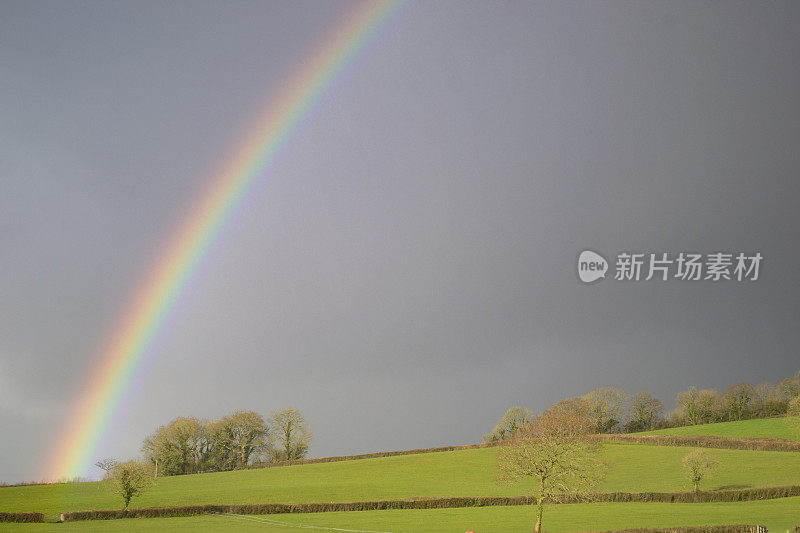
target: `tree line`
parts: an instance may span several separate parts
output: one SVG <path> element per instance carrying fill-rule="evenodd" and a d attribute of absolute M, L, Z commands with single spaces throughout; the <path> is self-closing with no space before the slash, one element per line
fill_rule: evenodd
<path fill-rule="evenodd" d="M 733 385 L 721 393 L 714 389 L 699 389 L 693 386 L 677 394 L 674 411 L 666 413 L 663 403 L 649 392 L 641 392 L 630 397 L 623 389 L 614 387 L 600 387 L 581 396 L 562 400 L 549 407 L 544 413 L 570 413 L 588 419 L 594 433 L 633 432 L 697 424 L 771 417 L 785 415 L 800 415 L 800 370 L 794 376 L 775 383 L 765 383 L 754 385 L 746 382 Z M 509 408 L 491 432 L 483 436 L 484 442 L 499 442 L 513 437 L 522 428 L 534 419 L 534 413 L 526 408 L 516 406 Z"/>
<path fill-rule="evenodd" d="M 786 415 L 800 417 L 800 370 L 794 376 L 775 383 L 766 383 L 755 386 L 749 383 L 741 383 L 730 387 L 720 394 L 715 390 L 692 387 L 677 394 L 674 410 L 667 414 L 661 401 L 646 391 L 630 396 L 622 389 L 613 387 L 599 387 L 579 397 L 563 399 L 536 416 L 531 410 L 517 406 L 509 408 L 491 432 L 484 436 L 484 441 L 497 443 L 497 482 L 515 483 L 527 479 L 533 480 L 531 491 L 537 504 L 534 532 L 541 533 L 544 506 L 545 502 L 572 501 L 591 501 L 596 495 L 591 492 L 603 478 L 609 466 L 602 458 L 600 442 L 590 436 L 595 433 L 633 432 L 665 427 Z M 682 459 L 683 472 L 695 492 L 699 491 L 701 482 L 720 466 L 719 461 L 705 450 L 696 449 L 688 452 Z"/>
<path fill-rule="evenodd" d="M 267 421 L 261 414 L 253 411 L 240 410 L 216 420 L 202 420 L 195 417 L 179 417 L 160 427 L 144 439 L 141 450 L 144 456 L 143 464 L 149 468 L 153 477 L 239 469 L 261 463 L 293 461 L 303 458 L 307 453 L 311 438 L 309 427 L 300 411 L 290 407 L 272 413 Z M 112 476 L 119 463 L 113 459 L 105 459 L 96 463 L 98 467 L 106 471 L 107 477 Z"/>

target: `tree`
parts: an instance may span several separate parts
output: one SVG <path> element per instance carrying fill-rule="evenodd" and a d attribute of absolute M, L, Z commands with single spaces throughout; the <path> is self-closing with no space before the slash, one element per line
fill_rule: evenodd
<path fill-rule="evenodd" d="M 777 387 L 786 402 L 788 408 L 788 402 L 794 398 L 800 396 L 800 370 L 791 378 L 785 379 L 778 383 Z"/>
<path fill-rule="evenodd" d="M 676 402 L 677 409 L 676 416 L 686 424 L 693 425 L 709 422 L 713 420 L 718 400 L 718 395 L 716 390 L 710 389 L 699 390 L 693 386 L 686 391 L 682 392 L 677 395 Z"/>
<path fill-rule="evenodd" d="M 693 485 L 695 493 L 699 490 L 699 483 L 703 478 L 708 476 L 719 465 L 719 461 L 709 455 L 707 451 L 699 449 L 695 449 L 687 454 L 683 457 L 683 465 L 684 471 L 690 481 Z"/>
<path fill-rule="evenodd" d="M 106 458 L 96 462 L 95 465 L 96 466 L 105 472 L 104 479 L 108 479 L 110 477 L 111 473 L 118 463 L 117 459 L 111 458 Z"/>
<path fill-rule="evenodd" d="M 697 410 L 699 417 L 700 423 L 705 423 L 714 422 L 720 418 L 716 415 L 719 411 L 720 399 L 716 389 L 703 389 L 698 392 L 696 400 Z"/>
<path fill-rule="evenodd" d="M 755 388 L 749 383 L 744 382 L 730 387 L 721 395 L 721 401 L 724 413 L 729 420 L 742 420 L 747 414 L 749 410 L 750 404 L 755 394 Z"/>
<path fill-rule="evenodd" d="M 632 397 L 630 402 L 628 431 L 643 431 L 653 429 L 663 417 L 664 407 L 661 401 L 648 392 L 639 392 Z"/>
<path fill-rule="evenodd" d="M 152 435 L 145 437 L 142 445 L 141 450 L 146 460 L 150 461 L 153 466 L 153 476 L 158 478 L 159 472 L 159 465 L 164 463 L 164 452 L 159 441 L 158 434 L 158 429 L 157 432 Z"/>
<path fill-rule="evenodd" d="M 484 442 L 499 442 L 515 436 L 518 431 L 533 420 L 534 415 L 531 410 L 517 406 L 513 406 L 508 409 L 495 426 L 491 433 L 483 436 Z"/>
<path fill-rule="evenodd" d="M 127 509 L 132 498 L 139 496 L 147 490 L 152 484 L 152 474 L 146 465 L 136 461 L 127 461 L 114 466 L 109 477 L 110 489 L 113 493 L 122 497 L 124 504 L 123 510 Z"/>
<path fill-rule="evenodd" d="M 787 410 L 787 415 L 792 416 L 800 416 L 800 396 L 794 398 L 789 402 Z"/>
<path fill-rule="evenodd" d="M 676 417 L 681 418 L 684 424 L 695 425 L 699 423 L 699 419 L 697 403 L 697 399 L 698 391 L 696 387 L 692 386 L 686 391 L 679 393 L 676 398 Z"/>
<path fill-rule="evenodd" d="M 303 458 L 308 450 L 311 438 L 311 434 L 302 414 L 299 410 L 291 407 L 271 413 L 270 422 L 277 448 L 275 455 L 276 460 L 292 461 Z"/>
<path fill-rule="evenodd" d="M 209 425 L 208 430 L 213 449 L 213 462 L 219 470 L 229 470 L 246 467 L 252 459 L 267 449 L 269 437 L 269 431 L 262 416 L 252 411 L 237 411 Z"/>
<path fill-rule="evenodd" d="M 787 415 L 791 417 L 795 417 L 795 428 L 800 432 L 800 396 L 798 396 L 793 398 L 789 401 L 787 411 Z"/>
<path fill-rule="evenodd" d="M 602 387 L 593 390 L 586 394 L 584 398 L 588 407 L 588 415 L 595 427 L 595 432 L 600 433 L 606 433 L 612 431 L 614 427 L 621 423 L 623 419 L 624 405 L 628 398 L 628 396 L 623 389 L 611 387 Z"/>
<path fill-rule="evenodd" d="M 541 415 L 513 438 L 502 442 L 497 453 L 498 482 L 515 483 L 531 477 L 538 482 L 537 503 L 537 517 L 535 533 L 541 532 L 544 502 L 554 500 L 564 495 L 585 493 L 602 479 L 605 469 L 599 445 L 588 438 L 593 428 L 586 418 L 572 413 L 549 412 Z"/>
<path fill-rule="evenodd" d="M 786 398 L 779 387 L 772 383 L 766 382 L 754 387 L 753 394 L 753 398 L 751 402 L 753 412 L 755 416 L 764 417 L 776 416 L 785 412 L 786 408 Z"/>
<path fill-rule="evenodd" d="M 151 435 L 144 440 L 142 450 L 146 458 L 155 465 L 155 476 L 160 472 L 164 475 L 170 475 L 196 473 L 205 470 L 210 444 L 206 431 L 207 423 L 192 417 L 178 417 L 165 426 L 161 426 Z"/>
<path fill-rule="evenodd" d="M 584 397 L 573 397 L 571 398 L 563 399 L 553 404 L 544 411 L 543 411 L 542 415 L 558 414 L 571 414 L 588 420 L 589 405 Z"/>

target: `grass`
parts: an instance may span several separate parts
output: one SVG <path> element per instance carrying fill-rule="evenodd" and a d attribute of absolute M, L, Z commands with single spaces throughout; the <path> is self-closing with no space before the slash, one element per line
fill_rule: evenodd
<path fill-rule="evenodd" d="M 277 502 L 281 503 L 330 502 L 427 497 L 480 496 L 508 496 L 528 493 L 530 485 L 503 486 L 494 483 L 496 448 L 488 448 L 283 467 L 160 478 L 150 491 L 133 502 L 136 507 Z M 690 490 L 681 472 L 681 459 L 692 448 L 606 443 L 604 447 L 605 456 L 611 467 L 607 478 L 599 490 L 627 492 L 676 492 Z M 790 485 L 800 484 L 800 453 L 709 449 L 709 453 L 721 461 L 721 469 L 700 487 L 705 490 Z M 51 516 L 63 511 L 120 508 L 120 499 L 109 494 L 101 483 L 78 483 L 71 484 L 0 488 L 0 511 L 39 511 Z"/>
<path fill-rule="evenodd" d="M 530 485 L 503 486 L 494 482 L 496 447 L 252 470 L 159 478 L 151 491 L 133 503 L 138 507 L 219 504 L 329 502 L 428 497 L 485 496 L 508 496 L 529 493 Z M 256 530 L 274 533 L 297 531 L 300 523 L 325 530 L 329 527 L 374 531 L 461 532 L 471 529 L 477 532 L 531 531 L 534 510 L 526 506 L 457 509 L 373 511 L 257 516 L 248 521 L 213 516 L 180 518 L 91 521 L 62 524 L 0 524 L 0 531 L 157 531 Z M 784 498 L 770 501 L 696 504 L 632 503 L 604 503 L 548 506 L 545 517 L 546 531 L 578 531 L 741 523 L 760 523 L 778 532 L 800 523 L 800 498 Z M 681 459 L 691 448 L 634 444 L 604 443 L 604 456 L 610 467 L 607 478 L 598 490 L 606 492 L 676 492 L 689 490 L 681 469 Z M 800 485 L 800 453 L 715 449 L 706 450 L 721 462 L 720 470 L 700 485 L 705 490 L 791 485 Z M 69 484 L 0 488 L 0 511 L 39 511 L 52 517 L 63 511 L 119 508 L 120 499 L 109 494 L 101 483 L 73 483 Z M 790 419 L 778 418 L 688 427 L 653 432 L 670 435 L 715 435 L 733 437 L 798 438 Z"/>
<path fill-rule="evenodd" d="M 122 532 L 143 531 L 260 531 L 266 533 L 292 533 L 299 530 L 298 525 L 315 526 L 326 529 L 330 527 L 399 533 L 404 532 L 433 533 L 474 531 L 478 533 L 493 533 L 531 531 L 534 520 L 533 507 L 516 507 L 421 510 L 348 512 L 251 517 L 254 521 L 248 521 L 216 516 L 154 519 L 138 519 L 30 525 L 0 524 L 0 531 L 70 532 L 77 531 L 117 531 Z M 549 532 L 608 530 L 638 527 L 667 527 L 683 525 L 716 525 L 736 523 L 755 523 L 767 526 L 771 531 L 783 532 L 800 521 L 800 497 L 754 502 L 693 504 L 637 503 L 604 503 L 549 506 L 545 508 L 544 529 Z M 269 520 L 290 524 L 295 527 L 269 524 Z"/>
<path fill-rule="evenodd" d="M 774 438 L 796 440 L 800 440 L 800 429 L 797 418 L 787 417 L 760 419 L 747 420 L 734 422 L 726 422 L 679 427 L 648 432 L 646 434 L 673 435 L 683 435 L 716 436 L 739 438 Z"/>

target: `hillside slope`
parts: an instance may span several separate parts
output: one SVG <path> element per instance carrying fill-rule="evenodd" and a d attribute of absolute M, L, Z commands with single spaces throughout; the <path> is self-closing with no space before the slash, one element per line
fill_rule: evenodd
<path fill-rule="evenodd" d="M 774 438 L 796 440 L 800 440 L 800 429 L 798 429 L 798 422 L 796 418 L 780 417 L 782 418 L 758 419 L 687 426 L 647 432 L 643 434 L 716 436 L 739 438 Z"/>
<path fill-rule="evenodd" d="M 405 498 L 471 496 L 508 496 L 529 493 L 529 485 L 504 486 L 495 483 L 495 448 L 487 448 L 327 463 L 159 478 L 148 494 L 133 501 L 135 507 L 247 503 L 337 502 Z M 674 492 L 688 490 L 681 468 L 681 459 L 691 448 L 605 443 L 604 453 L 610 467 L 607 479 L 598 489 L 602 491 L 639 492 L 649 491 Z M 708 452 L 720 460 L 720 470 L 702 486 L 706 489 L 759 487 L 800 484 L 800 453 L 712 449 Z M 107 493 L 102 483 L 75 483 L 71 484 L 0 488 L 0 511 L 36 511 L 52 514 L 68 510 L 110 509 L 120 507 L 118 499 Z"/>

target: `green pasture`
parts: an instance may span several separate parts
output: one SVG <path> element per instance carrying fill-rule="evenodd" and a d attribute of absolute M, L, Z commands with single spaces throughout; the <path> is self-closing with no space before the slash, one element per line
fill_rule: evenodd
<path fill-rule="evenodd" d="M 529 493 L 529 485 L 503 486 L 494 482 L 496 448 L 486 448 L 294 466 L 160 478 L 149 492 L 131 503 L 136 507 L 252 503 L 338 502 L 422 497 L 503 496 Z M 605 457 L 610 467 L 607 478 L 598 491 L 639 492 L 649 491 L 674 492 L 689 490 L 681 469 L 681 459 L 691 448 L 608 443 L 604 445 Z M 710 449 L 709 453 L 720 460 L 720 470 L 700 487 L 705 490 L 791 485 L 800 484 L 800 453 Z M 51 515 L 63 511 L 120 508 L 120 499 L 109 494 L 102 483 L 74 483 L 70 484 L 0 488 L 0 511 L 36 511 Z"/>
<path fill-rule="evenodd" d="M 461 533 L 470 530 L 480 533 L 518 533 L 532 530 L 534 519 L 534 508 L 526 506 L 453 509 L 345 512 L 285 515 L 262 515 L 249 517 L 252 521 L 216 516 L 181 518 L 137 519 L 30 525 L 0 524 L 0 531 L 65 532 L 116 531 L 120 532 L 179 531 L 259 531 L 266 533 L 291 533 L 299 531 L 334 531 L 327 528 L 338 528 L 362 531 L 433 533 Z M 767 526 L 771 532 L 783 532 L 800 521 L 800 497 L 764 501 L 727 503 L 681 504 L 655 503 L 610 503 L 551 505 L 546 507 L 543 526 L 547 532 L 583 531 L 688 525 L 716 525 L 736 523 L 756 523 Z M 322 529 L 298 528 L 299 525 L 314 526 Z M 268 521 L 277 521 L 288 525 L 272 525 Z"/>
<path fill-rule="evenodd" d="M 756 419 L 733 422 L 726 422 L 679 427 L 648 432 L 646 434 L 675 435 L 719 436 L 737 438 L 771 438 L 800 440 L 800 421 L 791 417 L 781 417 L 766 419 Z"/>

